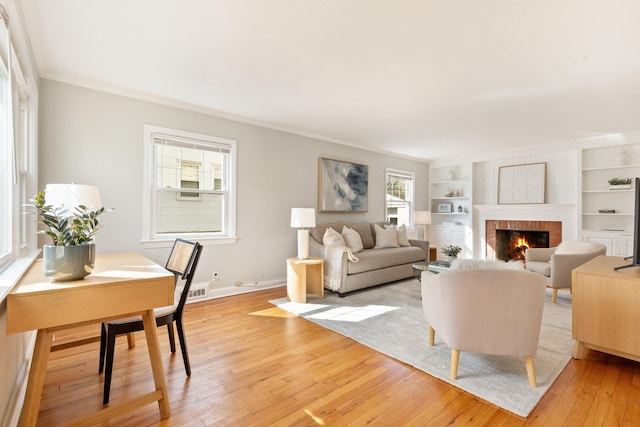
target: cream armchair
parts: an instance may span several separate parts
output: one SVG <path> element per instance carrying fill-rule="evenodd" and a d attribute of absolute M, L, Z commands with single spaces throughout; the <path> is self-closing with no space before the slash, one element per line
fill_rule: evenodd
<path fill-rule="evenodd" d="M 423 271 L 421 283 L 424 314 L 429 324 L 429 345 L 434 346 L 436 333 L 452 351 L 450 377 L 456 380 L 460 351 L 486 354 L 523 356 L 530 386 L 536 388 L 536 382 L 533 357 L 537 352 L 545 295 L 546 281 L 543 276 L 522 270 L 490 269 L 475 269 L 471 270 L 452 270 L 437 274 Z"/>
<path fill-rule="evenodd" d="M 526 269 L 530 271 L 542 274 L 548 278 L 548 286 L 552 288 L 552 302 L 555 303 L 558 289 L 563 288 L 567 288 L 571 291 L 571 271 L 583 264 L 600 255 L 606 255 L 606 246 L 600 243 L 590 242 L 566 241 L 553 248 L 529 248 L 525 253 Z"/>

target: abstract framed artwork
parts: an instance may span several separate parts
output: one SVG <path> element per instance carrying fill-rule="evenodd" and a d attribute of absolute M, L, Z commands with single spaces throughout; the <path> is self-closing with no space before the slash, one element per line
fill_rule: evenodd
<path fill-rule="evenodd" d="M 318 200 L 319 212 L 368 212 L 368 166 L 351 162 L 337 160 L 325 158 L 319 158 L 318 177 Z"/>
<path fill-rule="evenodd" d="M 498 204 L 543 204 L 545 200 L 546 163 L 533 163 L 528 164 L 509 166 L 499 167 L 498 198 Z"/>

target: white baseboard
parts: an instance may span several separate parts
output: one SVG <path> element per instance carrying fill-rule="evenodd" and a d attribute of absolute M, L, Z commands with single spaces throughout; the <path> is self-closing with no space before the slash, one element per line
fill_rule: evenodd
<path fill-rule="evenodd" d="M 269 281 L 248 283 L 238 286 L 231 286 L 220 288 L 209 289 L 206 296 L 187 300 L 187 304 L 199 302 L 213 299 L 242 294 L 253 292 L 266 289 L 286 286 L 286 279 L 278 279 Z M 203 282 L 198 284 L 192 284 L 192 288 L 199 288 L 204 286 L 208 286 L 208 282 Z"/>

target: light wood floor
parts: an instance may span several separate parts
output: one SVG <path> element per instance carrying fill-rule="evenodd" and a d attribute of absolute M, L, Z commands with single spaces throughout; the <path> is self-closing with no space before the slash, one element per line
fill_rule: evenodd
<path fill-rule="evenodd" d="M 170 396 L 172 417 L 161 422 L 156 403 L 109 423 L 115 426 L 306 426 L 327 425 L 434 426 L 449 425 L 532 426 L 637 425 L 640 419 L 640 372 L 638 363 L 590 351 L 586 360 L 570 362 L 528 419 L 524 419 L 498 408 L 454 387 L 301 318 L 286 317 L 267 302 L 286 295 L 285 287 L 188 305 L 185 313 L 186 331 L 193 372 L 190 379 L 186 378 L 180 352 L 170 355 L 165 328 L 159 330 Z M 38 425 L 43 426 L 55 425 L 101 407 L 103 378 L 98 373 L 98 343 L 52 353 L 49 362 Z M 116 347 L 111 403 L 116 404 L 152 389 L 153 385 L 143 333 L 137 333 L 137 348 L 128 351 L 125 337 L 119 337 Z M 83 330 L 55 338 L 62 340 L 99 330 L 96 325 L 91 331 Z"/>

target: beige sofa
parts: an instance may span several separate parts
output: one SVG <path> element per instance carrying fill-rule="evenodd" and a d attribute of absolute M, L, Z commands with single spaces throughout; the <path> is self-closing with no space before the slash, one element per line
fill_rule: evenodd
<path fill-rule="evenodd" d="M 481 268 L 452 270 L 437 274 L 426 271 L 421 275 L 422 300 L 425 317 L 430 326 L 429 344 L 433 346 L 436 334 L 452 349 L 451 368 L 451 379 L 457 379 L 458 363 L 461 351 L 488 354 L 517 356 L 524 357 L 525 366 L 531 387 L 536 387 L 536 383 L 533 357 L 537 352 L 545 295 L 545 278 L 538 274 L 528 272 L 524 270 Z M 482 375 L 478 372 L 472 375 Z"/>
<path fill-rule="evenodd" d="M 384 227 L 385 223 L 377 223 L 363 222 L 356 223 L 334 222 L 329 224 L 322 224 L 310 230 L 309 247 L 310 256 L 323 258 L 325 262 L 325 288 L 336 292 L 342 297 L 349 292 L 403 279 L 415 276 L 411 265 L 418 262 L 428 261 L 429 241 L 407 239 L 409 246 L 376 248 L 376 237 L 374 224 Z M 349 247 L 325 246 L 322 241 L 328 227 L 342 234 L 345 225 L 358 233 L 362 242 L 363 249 L 354 253 Z"/>
<path fill-rule="evenodd" d="M 571 289 L 571 284 L 572 278 L 571 274 L 572 270 L 600 255 L 606 255 L 606 246 L 602 244 L 593 242 L 568 241 L 564 241 L 556 247 L 550 248 L 529 248 L 525 253 L 526 269 L 530 271 L 544 275 L 548 278 L 548 286 L 553 289 L 552 298 L 552 302 L 555 303 L 558 289 L 563 288 Z"/>

